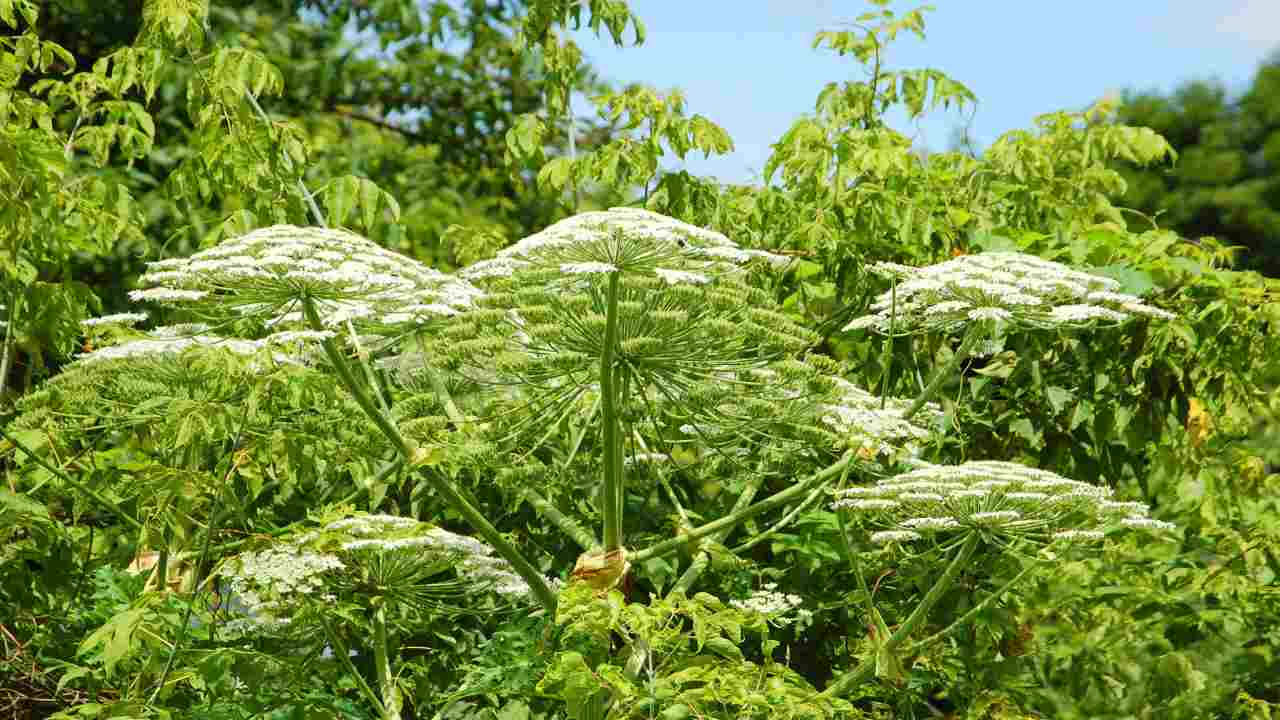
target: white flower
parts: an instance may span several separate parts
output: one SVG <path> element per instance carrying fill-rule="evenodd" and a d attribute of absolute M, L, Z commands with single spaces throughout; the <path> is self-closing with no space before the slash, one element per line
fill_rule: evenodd
<path fill-rule="evenodd" d="M 998 525 L 1015 521 L 1021 519 L 1022 514 L 1016 511 L 998 511 L 978 512 L 970 515 L 969 519 L 977 523 L 985 525 Z"/>
<path fill-rule="evenodd" d="M 832 508 L 850 512 L 873 512 L 876 521 L 892 523 L 891 530 L 930 531 L 960 530 L 977 524 L 1004 533 L 1013 533 L 1041 542 L 1057 539 L 1086 539 L 1110 526 L 1119 515 L 1121 526 L 1146 529 L 1169 529 L 1172 525 L 1145 517 L 1149 509 L 1144 503 L 1112 501 L 1110 488 L 1074 481 L 1044 470 L 1001 461 L 975 461 L 956 466 L 922 464 L 918 468 L 877 482 L 874 486 L 850 488 L 840 493 Z"/>
<path fill-rule="evenodd" d="M 968 313 L 968 319 L 976 321 L 1004 321 L 1012 318 L 1012 313 L 1004 309 L 993 307 L 983 307 L 972 310 Z"/>
<path fill-rule="evenodd" d="M 605 274 L 617 272 L 618 268 L 614 265 L 609 263 L 593 261 L 589 262 L 565 263 L 560 266 L 561 273 L 569 274 Z"/>
<path fill-rule="evenodd" d="M 331 331 L 299 330 L 301 331 L 284 331 L 273 333 L 262 340 L 266 344 L 311 343 L 320 342 L 334 337 L 335 333 Z"/>
<path fill-rule="evenodd" d="M 833 509 L 848 508 L 859 510 L 883 510 L 897 508 L 900 504 L 897 500 L 892 500 L 873 498 L 867 499 L 847 499 L 834 502 L 831 506 Z"/>
<path fill-rule="evenodd" d="M 1083 324 L 1097 321 L 1124 322 L 1134 314 L 1163 319 L 1173 315 L 1142 303 L 1138 297 L 1114 291 L 1119 284 L 1110 278 L 1080 272 L 1059 264 L 1024 254 L 997 252 L 963 256 L 931 266 L 914 268 L 888 263 L 873 265 L 871 271 L 903 280 L 894 288 L 882 294 L 872 305 L 870 314 L 853 320 L 845 329 L 871 328 L 884 333 L 890 327 L 890 317 L 896 314 L 895 332 L 899 327 L 903 332 L 960 331 L 967 321 L 1004 321 L 1036 328 Z M 1120 306 L 1121 311 L 1107 304 Z"/>
<path fill-rule="evenodd" d="M 874 532 L 870 537 L 870 541 L 874 544 L 886 544 L 896 542 L 909 542 L 922 539 L 922 535 L 916 532 L 907 530 L 889 530 Z"/>
<path fill-rule="evenodd" d="M 147 289 L 130 291 L 129 297 L 132 301 L 137 302 L 149 301 L 157 302 L 194 301 L 205 297 L 210 293 L 202 290 L 188 290 L 160 287 Z"/>
<path fill-rule="evenodd" d="M 1052 539 L 1056 541 L 1071 542 L 1094 542 L 1103 540 L 1105 535 L 1102 531 L 1092 530 L 1067 530 L 1053 533 Z"/>
<path fill-rule="evenodd" d="M 746 600 L 730 600 L 728 604 L 736 608 L 756 613 L 772 618 L 788 614 L 802 604 L 803 600 L 800 596 L 778 592 L 774 583 L 770 583 L 762 589 L 754 591 Z"/>
<path fill-rule="evenodd" d="M 83 327 L 88 328 L 106 325 L 123 325 L 127 326 L 139 323 L 144 322 L 148 319 L 148 315 L 144 313 L 127 313 L 120 313 L 82 320 L 79 324 Z"/>
<path fill-rule="evenodd" d="M 1120 522 L 1124 527 L 1148 530 L 1172 530 L 1177 528 L 1175 524 L 1146 517 L 1137 516 L 1123 518 Z"/>
<path fill-rule="evenodd" d="M 663 453 L 649 452 L 645 453 L 638 453 L 624 458 L 624 464 L 629 466 L 640 463 L 665 463 L 671 460 L 670 456 Z"/>
<path fill-rule="evenodd" d="M 700 284 L 705 284 L 710 282 L 710 278 L 704 274 L 695 272 L 661 268 L 655 268 L 654 271 L 656 275 L 662 279 L 668 284 L 673 285 L 681 283 Z"/>
<path fill-rule="evenodd" d="M 956 519 L 948 517 L 920 517 L 916 518 L 910 518 L 902 521 L 901 526 L 915 530 L 937 530 L 957 528 L 961 525 Z"/>
<path fill-rule="evenodd" d="M 1050 315 L 1053 320 L 1064 323 L 1079 322 L 1085 322 L 1093 320 L 1104 320 L 1118 322 L 1128 319 L 1128 315 L 1105 307 L 1083 304 L 1071 304 L 1055 307 L 1050 311 Z"/>

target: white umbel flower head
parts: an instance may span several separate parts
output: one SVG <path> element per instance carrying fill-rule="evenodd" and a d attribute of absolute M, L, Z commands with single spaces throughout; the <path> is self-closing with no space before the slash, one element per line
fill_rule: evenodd
<path fill-rule="evenodd" d="M 453 567 L 458 579 L 475 590 L 487 590 L 516 601 L 529 598 L 529 586 L 490 546 L 476 539 L 451 532 L 411 518 L 388 515 L 361 514 L 343 518 L 293 536 L 266 549 L 242 554 L 226 562 L 221 572 L 230 582 L 232 592 L 249 617 L 240 618 L 240 625 L 263 632 L 290 627 L 289 619 L 308 603 L 332 604 L 342 592 L 351 592 L 352 581 L 361 567 L 379 567 L 379 561 L 395 556 L 424 568 L 439 568 L 442 562 Z M 444 580 L 446 585 L 456 587 L 456 581 Z"/>
<path fill-rule="evenodd" d="M 869 486 L 852 487 L 838 493 L 832 508 L 864 516 L 870 524 L 889 527 L 872 535 L 873 543 L 906 542 L 949 532 L 976 531 L 1026 539 L 1039 543 L 1092 541 L 1101 539 L 1106 531 L 1125 528 L 1156 531 L 1173 529 L 1174 525 L 1147 517 L 1149 510 L 1144 503 L 1113 501 L 1111 489 L 1065 478 L 1048 471 L 1002 461 L 976 461 L 954 466 L 928 464 Z"/>
<path fill-rule="evenodd" d="M 902 417 L 912 402 L 895 398 L 881 398 L 841 378 L 834 378 L 839 394 L 839 401 L 821 406 L 821 420 L 835 432 L 847 438 L 848 447 L 856 449 L 863 460 L 879 457 L 895 460 L 918 453 L 921 443 L 931 437 L 928 427 L 936 426 L 942 415 L 941 407 L 934 403 L 927 403 L 916 415 L 916 423 Z"/>
<path fill-rule="evenodd" d="M 495 259 L 479 262 L 460 271 L 459 275 L 467 280 L 478 281 L 495 277 L 510 277 L 525 271 L 555 269 L 566 275 L 622 273 L 655 276 L 670 284 L 706 284 L 716 275 L 755 261 L 761 261 L 776 268 L 786 267 L 789 258 L 758 250 L 741 248 L 722 234 L 643 209 L 620 207 L 607 210 L 580 213 L 552 225 L 499 252 Z"/>
<path fill-rule="evenodd" d="M 1118 324 L 1139 316 L 1170 320 L 1175 315 L 1144 303 L 1139 297 L 1116 291 L 1119 285 L 1114 279 L 1082 272 L 1030 255 L 1008 252 L 990 252 L 963 256 L 939 264 L 917 268 L 891 263 L 877 263 L 869 267 L 872 272 L 899 280 L 895 288 L 882 294 L 871 307 L 872 313 L 853 319 L 844 330 L 869 329 L 881 332 L 907 334 L 935 331 L 954 332 L 975 321 L 995 321 L 1034 328 L 1079 327 L 1100 322 Z"/>
<path fill-rule="evenodd" d="M 256 230 L 190 256 L 150 263 L 140 282 L 147 287 L 129 294 L 133 300 L 178 304 L 214 316 L 238 315 L 262 317 L 269 326 L 303 324 L 301 297 L 312 297 L 321 320 L 328 327 L 340 327 L 350 320 L 368 330 L 394 329 L 469 308 L 480 292 L 467 282 L 440 272 L 346 230 L 278 225 Z"/>
<path fill-rule="evenodd" d="M 82 366 L 112 360 L 175 357 L 196 349 L 220 350 L 243 356 L 254 356 L 262 353 L 270 343 L 265 340 L 245 340 L 202 333 L 184 334 L 174 329 L 171 334 L 164 334 L 172 328 L 156 328 L 150 337 L 126 341 L 118 344 L 100 347 L 88 353 L 78 354 L 72 366 Z M 283 352 L 275 351 L 265 356 L 277 364 L 301 364 L 301 359 Z"/>
<path fill-rule="evenodd" d="M 131 326 L 148 320 L 148 315 L 145 313 L 132 313 L 126 312 L 85 319 L 80 322 L 80 326 L 84 328 L 91 328 L 110 325 L 121 326 Z"/>
<path fill-rule="evenodd" d="M 787 625 L 797 619 L 807 618 L 812 612 L 800 609 L 804 599 L 797 595 L 777 591 L 777 583 L 767 583 L 762 588 L 752 592 L 750 596 L 744 599 L 730 600 L 728 605 L 752 613 L 764 616 L 766 620 L 775 625 Z"/>

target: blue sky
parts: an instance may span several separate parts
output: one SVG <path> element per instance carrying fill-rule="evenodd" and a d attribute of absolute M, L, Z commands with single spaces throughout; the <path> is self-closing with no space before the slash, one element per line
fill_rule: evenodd
<path fill-rule="evenodd" d="M 968 86 L 980 100 L 973 117 L 941 110 L 916 125 L 897 124 L 919 144 L 935 150 L 947 149 L 953 127 L 968 123 L 971 135 L 984 147 L 1007 130 L 1029 127 L 1038 113 L 1085 107 L 1112 89 L 1172 89 L 1185 80 L 1217 78 L 1232 88 L 1245 87 L 1259 62 L 1280 45 L 1280 0 L 935 0 L 936 11 L 926 14 L 926 42 L 902 36 L 887 50 L 886 63 L 895 68 L 935 67 Z M 618 49 L 582 30 L 573 37 L 602 76 L 617 83 L 641 82 L 662 89 L 679 88 L 685 92 L 688 112 L 703 114 L 726 129 L 736 143 L 733 154 L 704 160 L 700 154 L 688 156 L 685 167 L 695 174 L 714 176 L 729 183 L 757 180 L 774 143 L 800 114 L 811 111 L 818 92 L 827 81 L 864 77 L 860 67 L 831 53 L 811 49 L 814 31 L 838 27 L 870 8 L 860 0 L 631 0 L 631 7 L 645 23 L 648 35 L 644 46 Z M 890 7 L 899 13 L 922 4 L 898 2 Z M 593 112 L 584 102 L 579 111 Z"/>

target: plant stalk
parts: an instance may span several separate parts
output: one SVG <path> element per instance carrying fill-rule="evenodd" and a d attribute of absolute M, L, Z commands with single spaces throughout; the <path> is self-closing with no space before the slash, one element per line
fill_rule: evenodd
<path fill-rule="evenodd" d="M 322 347 L 344 386 L 362 409 L 402 456 L 409 468 L 423 471 L 422 475 L 455 511 L 459 512 L 473 529 L 501 555 L 528 584 L 540 604 L 554 617 L 556 607 L 556 596 L 542 575 L 522 553 L 509 541 L 446 479 L 429 472 L 424 463 L 422 449 L 408 441 L 399 431 L 392 420 L 380 411 L 357 381 L 348 364 L 347 360 L 330 338 L 322 341 Z M 316 330 L 324 330 L 313 302 L 308 296 L 303 301 L 303 310 L 310 326 Z"/>
<path fill-rule="evenodd" d="M 375 609 L 373 618 L 374 630 L 374 644 L 375 662 L 382 699 L 381 707 L 383 720 L 401 720 L 402 697 L 390 669 L 390 652 L 386 624 L 385 609 L 381 604 Z"/>
<path fill-rule="evenodd" d="M 979 536 L 975 533 L 970 533 L 961 548 L 943 573 L 908 617 L 885 643 L 880 652 L 891 653 L 922 623 L 929 613 L 951 587 L 963 568 L 967 565 L 976 551 L 979 543 Z M 822 691 L 821 696 L 838 697 L 846 693 L 871 676 L 874 672 L 874 663 L 864 662 L 855 670 L 843 676 Z"/>
<path fill-rule="evenodd" d="M 38 464 L 67 484 L 84 493 L 104 507 L 116 514 L 119 518 L 140 531 L 144 529 L 143 523 L 127 513 L 116 503 L 98 493 L 94 490 L 74 479 L 69 475 L 50 464 L 16 438 L 0 427 L 0 436 L 14 445 L 17 449 L 21 450 Z"/>
<path fill-rule="evenodd" d="M 622 437 L 618 412 L 614 372 L 615 346 L 617 342 L 618 310 L 618 271 L 609 274 L 606 302 L 606 324 L 600 369 L 604 455 L 603 516 L 603 548 L 605 553 L 611 553 L 623 548 L 622 512 L 624 489 L 624 470 L 622 460 Z"/>
<path fill-rule="evenodd" d="M 854 455 L 850 450 L 844 454 L 840 460 L 804 481 L 729 515 L 688 531 L 677 537 L 657 543 L 647 548 L 629 554 L 628 559 L 635 563 L 674 552 L 681 547 L 725 529 L 730 529 L 739 522 L 781 506 L 802 495 L 838 474 L 853 461 Z"/>
<path fill-rule="evenodd" d="M 300 175 L 296 182 L 304 201 L 318 226 L 327 227 L 325 219 L 313 196 L 304 183 Z M 260 119 L 270 127 L 271 123 L 269 117 L 255 96 L 250 92 L 246 90 L 245 94 L 251 105 Z M 283 160 L 290 170 L 295 171 L 292 160 L 287 153 L 282 153 Z"/>
<path fill-rule="evenodd" d="M 671 592 L 680 592 L 687 593 L 710 564 L 710 553 L 706 550 L 700 550 L 688 569 L 681 576 L 673 586 Z M 758 492 L 763 483 L 763 475 L 757 475 L 750 479 L 732 508 L 731 515 L 747 508 Z M 718 543 L 722 543 L 732 531 L 734 527 L 730 527 L 713 534 L 712 541 Z"/>
<path fill-rule="evenodd" d="M 908 420 L 926 404 L 937 392 L 948 377 L 957 370 L 979 339 L 982 333 L 968 331 L 962 341 L 961 344 L 947 364 L 935 371 L 928 384 L 902 415 L 904 420 Z"/>
<path fill-rule="evenodd" d="M 327 623 L 324 613 L 320 613 L 318 617 L 327 637 L 334 656 L 338 657 L 356 683 L 361 692 L 366 698 L 377 710 L 379 714 L 385 716 L 386 711 L 381 698 L 369 685 L 351 660 L 349 651 L 346 645 Z"/>

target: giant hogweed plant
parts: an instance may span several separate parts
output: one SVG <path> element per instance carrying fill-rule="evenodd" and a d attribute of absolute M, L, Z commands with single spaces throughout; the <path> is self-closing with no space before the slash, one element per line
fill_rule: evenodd
<path fill-rule="evenodd" d="M 375 438 L 354 468 L 408 468 L 489 545 L 458 539 L 444 543 L 473 553 L 444 553 L 436 564 L 405 560 L 399 551 L 438 547 L 445 531 L 407 532 L 415 521 L 340 519 L 241 557 L 228 567 L 253 613 L 237 625 L 278 626 L 298 612 L 324 625 L 331 649 L 340 650 L 357 617 L 371 623 L 378 689 L 361 690 L 383 717 L 398 717 L 404 701 L 391 669 L 394 650 L 381 600 L 356 613 L 327 612 L 321 578 L 347 568 L 358 550 L 376 551 L 354 583 L 362 587 L 419 586 L 430 568 L 454 568 L 459 580 L 520 588 L 574 633 L 598 602 L 626 603 L 620 591 L 647 561 L 693 546 L 696 554 L 674 586 L 672 611 L 698 622 L 728 623 L 720 636 L 696 634 L 692 646 L 660 662 L 642 615 L 615 630 L 635 639 L 621 676 L 604 673 L 613 656 L 602 647 L 561 650 L 543 687 L 578 716 L 643 716 L 657 706 L 707 713 L 729 701 L 686 666 L 711 663 L 720 679 L 766 673 L 771 692 L 734 695 L 735 712 L 763 716 L 786 704 L 802 716 L 829 716 L 840 708 L 838 698 L 874 673 L 899 678 L 903 646 L 978 551 L 1028 553 L 1047 544 L 1098 539 L 1102 530 L 1164 528 L 1139 504 L 1110 501 L 1103 489 L 1016 465 L 924 467 L 900 476 L 930 434 L 914 418 L 936 427 L 935 381 L 912 401 L 878 398 L 840 379 L 840 366 L 806 351 L 817 338 L 771 304 L 756 271 L 786 264 L 785 258 L 737 246 L 722 235 L 639 209 L 577 215 L 449 277 L 344 231 L 278 226 L 248 233 L 185 259 L 154 263 L 134 299 L 168 308 L 190 322 L 139 333 L 122 328 L 142 319 L 133 313 L 89 322 L 108 344 L 84 356 L 46 390 L 25 400 L 22 426 L 90 438 L 102 426 L 61 420 L 96 391 L 77 377 L 110 367 L 117 406 L 126 415 L 153 395 L 150 412 L 179 410 L 177 389 L 204 390 L 189 373 L 212 359 L 235 357 L 249 386 L 282 372 L 329 378 L 346 406 L 359 408 Z M 874 658 L 817 694 L 772 658 L 766 625 L 737 619 L 711 597 L 682 605 L 709 561 L 701 540 L 721 541 L 743 522 L 762 513 L 787 510 L 780 523 L 832 488 L 843 488 L 837 506 L 881 517 L 873 542 L 926 542 L 950 561 L 901 626 L 891 634 L 874 604 L 866 609 L 878 629 Z M 886 269 L 914 278 L 890 294 L 881 314 L 853 324 L 892 332 L 956 327 L 953 314 L 971 326 L 961 347 L 1037 326 L 1124 321 L 1133 313 L 1162 315 L 1134 297 L 1117 294 L 1106 281 L 1026 256 L 977 256 L 962 268 Z M 492 474 L 503 465 L 529 462 L 571 465 L 588 453 L 601 531 L 593 534 L 526 485 L 521 494 L 583 548 L 571 576 L 593 592 L 571 594 L 565 608 L 533 559 L 495 526 L 453 481 L 460 466 Z M 626 544 L 631 480 L 657 466 L 664 497 L 683 519 L 674 537 L 634 550 Z M 694 525 L 669 480 L 708 467 L 746 477 L 738 497 L 718 520 Z M 7 432 L 27 457 L 26 467 L 45 472 L 139 526 L 144 524 L 103 491 L 90 488 Z M 795 605 L 787 596 L 767 593 L 731 612 L 777 618 Z M 761 666 L 730 651 L 742 626 L 766 635 Z M 249 395 L 238 400 L 236 444 L 262 413 Z M 549 438 L 563 432 L 573 437 L 569 458 L 545 451 Z M 166 460 L 171 467 L 198 466 L 203 458 L 188 449 Z M 341 528 L 362 528 L 376 539 L 325 540 Z M 755 498 L 770 475 L 786 486 L 763 499 Z M 302 611 L 286 602 L 300 594 L 322 600 Z M 860 578 L 858 555 L 846 534 L 846 556 Z M 428 597 L 411 593 L 396 606 L 410 610 Z M 114 429 L 148 436 L 155 429 L 141 424 Z M 152 700 L 166 686 L 168 663 L 157 678 Z M 208 528 L 197 564 L 210 562 Z M 411 401 L 429 388 L 435 402 Z M 816 468 L 796 481 L 796 467 Z"/>

